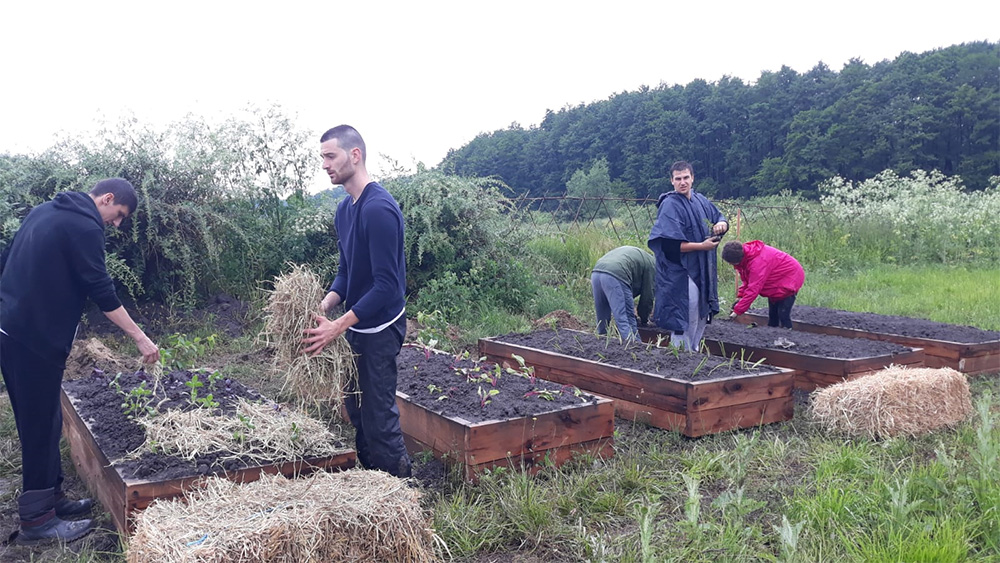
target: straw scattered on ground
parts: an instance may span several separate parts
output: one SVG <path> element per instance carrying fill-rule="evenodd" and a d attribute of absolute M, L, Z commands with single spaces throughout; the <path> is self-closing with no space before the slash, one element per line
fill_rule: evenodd
<path fill-rule="evenodd" d="M 200 408 L 186 411 L 172 410 L 149 417 L 143 417 L 138 420 L 146 429 L 146 442 L 133 455 L 150 450 L 154 444 L 159 451 L 192 460 L 203 453 L 228 452 L 222 460 L 238 458 L 266 463 L 277 463 L 310 457 L 328 457 L 343 451 L 347 448 L 323 423 L 293 409 L 269 402 L 263 403 L 250 402 L 240 399 L 235 416 L 217 414 L 210 409 Z"/>
<path fill-rule="evenodd" d="M 284 379 L 282 391 L 292 393 L 301 403 L 329 408 L 336 413 L 342 402 L 342 391 L 349 380 L 357 377 L 357 370 L 352 350 L 343 335 L 328 345 L 318 356 L 306 356 L 302 354 L 302 341 L 305 329 L 315 327 L 314 315 L 318 313 L 320 304 L 325 293 L 317 275 L 304 266 L 293 265 L 291 271 L 276 278 L 273 290 L 269 292 L 268 304 L 265 308 L 265 325 L 259 338 L 275 349 L 273 367 L 276 374 Z"/>
<path fill-rule="evenodd" d="M 111 373 L 119 371 L 125 371 L 135 363 L 135 359 L 127 359 L 118 355 L 96 338 L 74 341 L 71 351 L 66 361 L 65 378 L 70 379 L 88 376 L 96 369 Z"/>
<path fill-rule="evenodd" d="M 954 426 L 966 419 L 972 412 L 970 389 L 965 375 L 949 368 L 910 368 L 891 366 L 870 375 L 831 386 L 813 393 L 811 412 L 813 419 L 829 431 L 854 436 L 881 438 L 900 436 L 913 437 L 929 433 L 941 428 Z"/>
<path fill-rule="evenodd" d="M 281 476 L 264 476 L 258 481 L 241 485 L 217 478 L 207 479 L 204 487 L 189 494 L 187 503 L 180 500 L 156 501 L 136 517 L 135 531 L 129 542 L 126 557 L 130 563 L 165 563 L 201 561 L 242 563 L 247 562 L 425 562 L 438 560 L 434 548 L 436 540 L 426 516 L 419 506 L 419 494 L 402 480 L 382 472 L 352 470 L 338 473 L 319 472 L 307 478 L 287 479 Z"/>

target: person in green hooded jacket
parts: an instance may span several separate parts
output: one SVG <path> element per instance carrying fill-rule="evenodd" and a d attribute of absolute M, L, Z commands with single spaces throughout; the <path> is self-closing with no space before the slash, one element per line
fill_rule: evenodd
<path fill-rule="evenodd" d="M 646 325 L 653 308 L 653 299 L 655 287 L 655 258 L 648 252 L 635 246 L 621 246 L 610 251 L 599 259 L 592 270 L 591 282 L 597 320 L 597 334 L 606 334 L 610 320 L 614 317 L 615 324 L 623 339 L 639 340 L 637 325 Z M 637 307 L 634 300 L 637 296 L 639 300 Z"/>

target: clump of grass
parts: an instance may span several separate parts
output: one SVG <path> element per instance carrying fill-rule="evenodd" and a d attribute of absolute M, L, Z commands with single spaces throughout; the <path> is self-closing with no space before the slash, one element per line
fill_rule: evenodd
<path fill-rule="evenodd" d="M 329 408 L 334 412 L 338 411 L 343 399 L 343 390 L 347 382 L 358 376 L 353 351 L 343 335 L 327 345 L 318 355 L 307 356 L 302 353 L 302 341 L 305 329 L 315 327 L 313 317 L 317 312 L 325 293 L 317 275 L 304 266 L 292 265 L 291 271 L 275 279 L 274 289 L 270 292 L 265 310 L 265 323 L 259 338 L 275 349 L 273 364 L 274 373 L 284 378 L 282 392 L 290 392 L 303 404 Z"/>

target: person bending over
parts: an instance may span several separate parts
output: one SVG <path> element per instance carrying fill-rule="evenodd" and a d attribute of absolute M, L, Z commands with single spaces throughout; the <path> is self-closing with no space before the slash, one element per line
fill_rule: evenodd
<path fill-rule="evenodd" d="M 741 243 L 737 241 L 728 242 L 723 248 L 722 259 L 733 266 L 741 279 L 741 284 L 737 291 L 737 300 L 734 304 L 730 319 L 747 312 L 758 295 L 768 298 L 769 314 L 768 326 L 792 329 L 791 313 L 797 294 L 804 282 L 805 276 L 803 268 L 794 257 L 776 248 L 769 246 L 758 240 Z"/>

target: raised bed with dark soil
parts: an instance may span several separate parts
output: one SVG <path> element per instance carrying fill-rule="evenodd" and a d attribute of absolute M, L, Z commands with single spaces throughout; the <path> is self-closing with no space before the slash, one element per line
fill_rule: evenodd
<path fill-rule="evenodd" d="M 355 452 L 345 446 L 343 453 L 332 456 L 266 464 L 251 459 L 231 458 L 231 452 L 209 452 L 192 460 L 163 453 L 143 452 L 134 459 L 120 460 L 145 442 L 145 429 L 126 415 L 122 407 L 123 397 L 111 384 L 113 378 L 96 370 L 90 376 L 64 382 L 62 396 L 63 432 L 71 447 L 71 454 L 79 474 L 112 516 L 120 531 L 129 530 L 132 513 L 145 507 L 155 499 L 181 496 L 199 480 L 209 475 L 218 475 L 235 481 L 246 482 L 256 480 L 262 472 L 293 475 L 321 468 L 345 468 L 355 465 Z M 161 411 L 197 408 L 190 400 L 190 388 L 184 384 L 192 379 L 192 372 L 181 371 L 162 376 L 157 393 L 149 403 Z M 199 390 L 202 396 L 211 393 L 221 412 L 232 415 L 240 398 L 252 401 L 262 400 L 259 394 L 232 379 L 219 379 L 209 384 L 206 373 L 201 373 L 199 379 L 205 385 Z M 145 382 L 148 389 L 153 386 L 149 377 L 142 371 L 131 374 L 122 374 L 115 379 L 125 394 Z"/>
<path fill-rule="evenodd" d="M 984 330 L 976 327 L 942 323 L 925 319 L 806 306 L 795 306 L 792 310 L 793 324 L 797 330 L 855 338 L 886 341 L 923 349 L 925 356 L 924 364 L 929 367 L 949 367 L 970 374 L 993 372 L 1000 370 L 1000 332 Z M 766 324 L 767 311 L 763 309 L 754 309 L 738 318 L 739 322 Z"/>
<path fill-rule="evenodd" d="M 677 431 L 691 437 L 745 427 L 791 419 L 793 414 L 793 370 L 762 365 L 755 367 L 707 355 L 672 351 L 643 343 L 624 344 L 616 340 L 587 333 L 567 330 L 543 330 L 525 334 L 512 334 L 479 340 L 480 354 L 493 361 L 509 361 L 514 353 L 535 368 L 538 377 L 579 388 L 614 399 L 617 416 Z"/>
<path fill-rule="evenodd" d="M 583 452 L 608 457 L 613 456 L 613 406 L 610 400 L 591 395 L 571 386 L 555 384 L 535 377 L 512 359 L 506 362 L 479 362 L 417 346 L 403 346 L 398 358 L 397 402 L 403 432 L 411 449 L 427 449 L 446 461 L 463 464 L 466 476 L 474 479 L 483 468 L 516 465 L 535 472 L 543 463 L 558 465 Z"/>
<path fill-rule="evenodd" d="M 807 391 L 858 377 L 883 368 L 891 364 L 917 366 L 923 365 L 923 351 L 890 342 L 850 338 L 763 326 L 751 326 L 724 319 L 716 319 L 705 328 L 704 343 L 711 354 L 753 362 L 759 361 L 795 370 L 795 387 Z M 665 339 L 668 332 L 658 328 L 640 327 L 640 335 L 644 341 L 655 342 L 659 337 Z"/>

